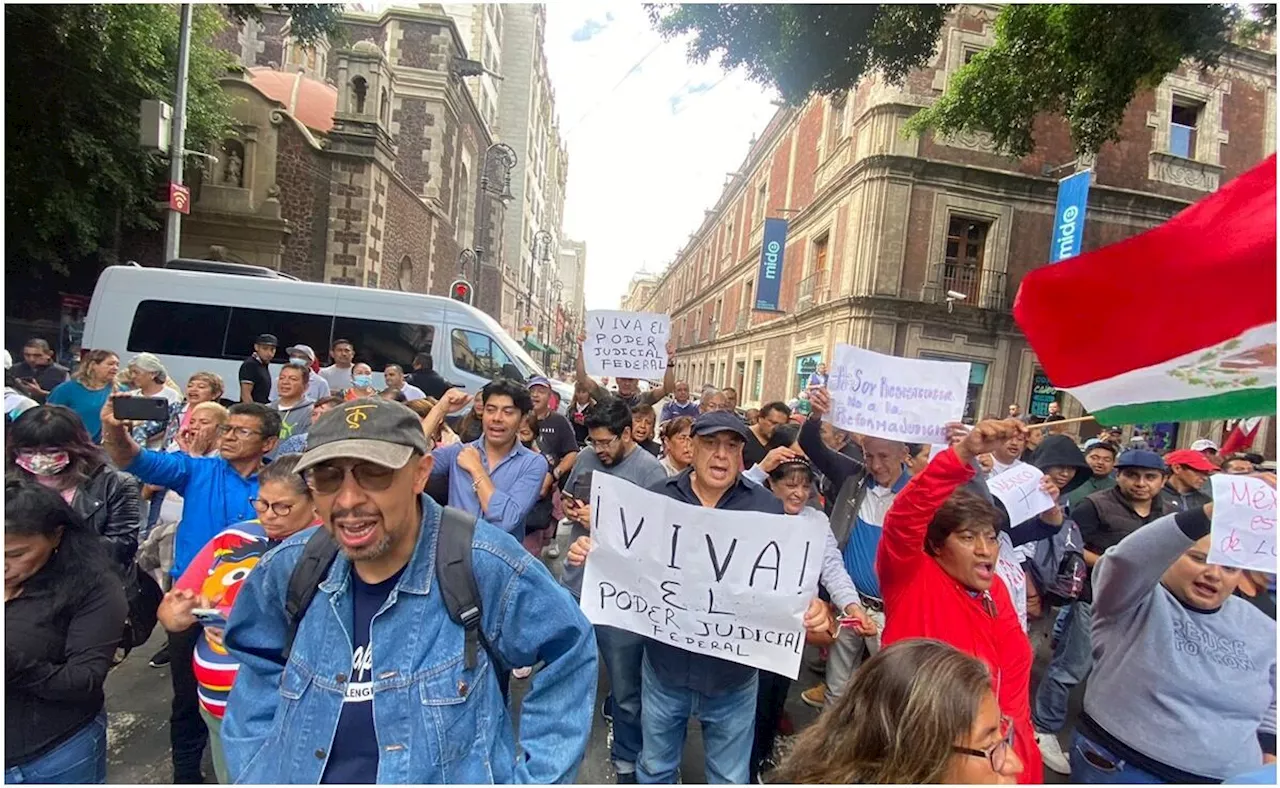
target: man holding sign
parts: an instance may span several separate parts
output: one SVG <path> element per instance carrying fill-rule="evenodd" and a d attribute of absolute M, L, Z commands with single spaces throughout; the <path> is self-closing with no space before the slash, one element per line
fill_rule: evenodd
<path fill-rule="evenodd" d="M 778 498 L 742 477 L 742 449 L 747 426 L 732 413 L 714 412 L 700 416 L 694 425 L 694 467 L 653 487 L 667 502 L 603 477 L 594 478 L 593 506 L 599 556 L 586 566 L 581 606 L 591 621 L 632 629 L 646 635 L 642 675 L 642 749 L 636 772 L 640 783 L 674 783 L 681 762 L 688 718 L 696 715 L 702 726 L 708 783 L 747 783 L 753 738 L 758 667 L 796 675 L 804 639 L 796 614 L 804 610 L 804 628 L 825 633 L 832 625 L 826 605 L 815 598 L 825 535 L 808 520 L 759 517 L 743 513 L 784 514 Z M 590 536 L 575 541 L 566 563 L 582 564 L 593 547 Z"/>
<path fill-rule="evenodd" d="M 667 315 L 599 310 L 587 311 L 585 330 L 578 334 L 579 350 L 576 366 L 577 381 L 598 403 L 612 395 L 590 378 L 591 374 L 616 378 L 618 387 L 617 396 L 631 408 L 644 404 L 654 405 L 675 388 L 674 369 L 675 344 L 670 338 L 670 321 Z M 658 370 L 663 372 L 663 385 L 642 394 L 638 389 L 639 378 L 651 379 Z"/>
<path fill-rule="evenodd" d="M 1237 477 L 1214 485 L 1213 503 L 1164 516 L 1107 550 L 1098 562 L 1095 581 L 1092 636 L 1095 661 L 1073 747 L 1071 782 L 1213 783 L 1276 761 L 1276 623 L 1244 600 L 1232 596 L 1240 577 L 1240 566 L 1277 568 L 1274 551 L 1261 556 L 1228 553 L 1227 564 L 1210 563 L 1233 530 L 1275 534 L 1275 476 L 1265 478 Z"/>

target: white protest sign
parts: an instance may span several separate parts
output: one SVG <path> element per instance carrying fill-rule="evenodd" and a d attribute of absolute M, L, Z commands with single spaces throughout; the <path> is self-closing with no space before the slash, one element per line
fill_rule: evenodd
<path fill-rule="evenodd" d="M 918 443 L 945 443 L 945 423 L 960 421 L 963 416 L 969 381 L 969 363 L 900 358 L 881 354 L 844 344 L 837 344 L 828 379 L 832 410 L 825 418 L 838 427 L 852 432 L 898 441 Z"/>
<path fill-rule="evenodd" d="M 1209 563 L 1273 573 L 1277 571 L 1276 516 L 1277 502 L 1276 491 L 1263 480 L 1248 476 L 1219 474 L 1211 477 L 1213 501 Z"/>
<path fill-rule="evenodd" d="M 1043 512 L 1047 511 L 1055 505 L 1052 498 L 1039 487 L 1044 474 L 1040 469 L 1032 465 L 1023 463 L 988 479 L 987 484 L 990 492 L 1003 503 L 1009 516 L 1011 527 L 1016 526 Z"/>
<path fill-rule="evenodd" d="M 804 644 L 803 616 L 816 591 L 826 540 L 822 521 L 783 515 L 711 509 L 685 504 L 598 472 L 592 485 L 594 547 L 585 565 L 580 605 L 590 622 L 620 628 L 682 649 L 797 678 Z"/>
<path fill-rule="evenodd" d="M 666 347 L 670 334 L 670 318 L 665 314 L 596 310 L 586 312 L 586 338 L 582 349 L 586 370 L 590 375 L 647 379 L 661 379 L 665 374 L 668 360 Z"/>

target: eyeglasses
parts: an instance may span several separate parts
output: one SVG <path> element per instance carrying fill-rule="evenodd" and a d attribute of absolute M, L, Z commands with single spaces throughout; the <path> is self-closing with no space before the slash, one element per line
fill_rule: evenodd
<path fill-rule="evenodd" d="M 370 463 L 361 463 L 347 467 L 332 465 L 319 465 L 304 471 L 304 479 L 315 494 L 330 495 L 335 493 L 342 487 L 348 471 L 362 489 L 372 492 L 379 492 L 387 490 L 393 482 L 396 470 Z"/>
<path fill-rule="evenodd" d="M 260 498 L 251 498 L 250 503 L 259 515 L 264 515 L 269 510 L 278 516 L 285 517 L 289 515 L 294 507 L 294 504 L 282 502 L 270 503 Z"/>
<path fill-rule="evenodd" d="M 217 429 L 218 435 L 226 435 L 232 433 L 238 438 L 247 439 L 254 436 L 260 436 L 264 433 L 260 431 L 252 430 L 246 427 L 233 427 L 229 425 L 220 425 Z"/>
<path fill-rule="evenodd" d="M 999 773 L 1003 768 L 1007 760 L 1008 754 L 1012 748 L 1014 739 L 1014 728 L 1011 718 L 1002 715 L 1000 722 L 1000 731 L 1001 739 L 991 746 L 982 750 L 956 746 L 952 747 L 953 751 L 960 754 L 976 757 L 983 757 L 988 759 L 994 772 Z"/>
<path fill-rule="evenodd" d="M 615 436 L 606 441 L 599 441 L 588 438 L 586 444 L 597 450 L 602 450 L 607 449 L 614 445 L 619 440 L 620 436 Z"/>

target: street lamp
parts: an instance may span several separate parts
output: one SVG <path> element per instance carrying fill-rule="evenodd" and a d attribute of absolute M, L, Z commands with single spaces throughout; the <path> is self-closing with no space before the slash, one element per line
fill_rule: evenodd
<path fill-rule="evenodd" d="M 504 143 L 495 143 L 486 150 L 481 170 L 480 187 L 481 194 L 497 198 L 504 203 L 513 196 L 510 191 L 511 172 L 518 163 L 518 158 L 514 150 Z M 480 263 L 488 249 L 486 245 L 492 232 L 492 208 L 490 200 L 481 200 L 480 204 L 481 210 L 481 218 L 475 231 L 472 255 L 475 265 L 475 275 L 473 285 L 478 284 Z"/>

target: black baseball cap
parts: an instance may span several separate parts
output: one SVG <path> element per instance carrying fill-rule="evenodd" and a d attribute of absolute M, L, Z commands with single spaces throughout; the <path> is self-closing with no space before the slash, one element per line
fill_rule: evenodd
<path fill-rule="evenodd" d="M 697 436 L 713 435 L 720 432 L 729 431 L 733 432 L 745 441 L 750 435 L 749 427 L 736 414 L 725 411 L 712 411 L 698 416 L 692 427 L 692 435 Z"/>
<path fill-rule="evenodd" d="M 277 337 L 274 335 L 269 333 L 265 333 L 257 336 L 254 344 L 267 346 L 278 347 L 279 343 Z"/>
<path fill-rule="evenodd" d="M 421 420 L 414 412 L 401 403 L 374 397 L 353 400 L 324 413 L 309 430 L 306 449 L 296 468 L 300 472 L 324 462 L 336 459 L 357 459 L 398 470 L 405 466 L 415 452 L 425 455 L 431 448 L 423 432 Z"/>

